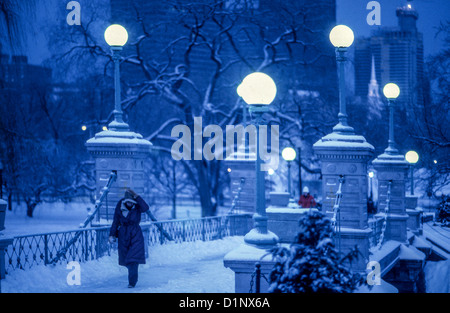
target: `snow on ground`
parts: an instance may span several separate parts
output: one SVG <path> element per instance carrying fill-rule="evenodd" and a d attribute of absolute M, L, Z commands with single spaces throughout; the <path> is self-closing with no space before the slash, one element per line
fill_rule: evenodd
<path fill-rule="evenodd" d="M 95 206 L 87 200 L 80 200 L 68 203 L 59 202 L 47 203 L 43 203 L 37 206 L 35 210 L 32 218 L 26 216 L 26 205 L 22 202 L 20 205 L 14 204 L 12 211 L 7 210 L 5 221 L 5 235 L 16 236 L 48 232 L 52 232 L 68 230 L 72 230 L 78 228 L 80 223 L 84 221 L 88 213 L 87 209 L 88 207 L 92 209 Z"/>
<path fill-rule="evenodd" d="M 68 286 L 67 277 L 73 268 L 67 269 L 65 265 L 49 266 L 37 266 L 26 271 L 16 270 L 8 274 L 5 280 L 2 280 L 2 292 L 51 293 L 102 293 L 135 292 L 158 293 L 234 293 L 234 275 L 233 271 L 223 266 L 223 258 L 225 254 L 241 245 L 244 237 L 229 237 L 225 239 L 207 242 L 199 241 L 150 247 L 147 263 L 139 267 L 139 280 L 135 289 L 127 289 L 127 268 L 118 265 L 118 259 L 116 251 L 96 261 L 81 263 L 81 285 Z"/>
<path fill-rule="evenodd" d="M 427 293 L 450 293 L 450 260 L 444 260 L 446 261 L 432 262 L 427 262 L 425 269 L 426 285 L 426 289 Z"/>

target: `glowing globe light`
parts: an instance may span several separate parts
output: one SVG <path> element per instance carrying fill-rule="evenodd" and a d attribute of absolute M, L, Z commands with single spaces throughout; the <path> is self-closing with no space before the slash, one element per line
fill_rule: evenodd
<path fill-rule="evenodd" d="M 102 129 L 103 131 L 107 131 L 109 129 L 105 126 L 103 126 Z"/>
<path fill-rule="evenodd" d="M 232 171 L 231 168 L 228 168 L 227 171 L 228 172 L 230 173 Z"/>
<path fill-rule="evenodd" d="M 419 158 L 419 155 L 414 151 L 408 151 L 405 156 L 405 158 L 410 164 L 414 164 L 418 162 Z"/>
<path fill-rule="evenodd" d="M 337 48 L 347 48 L 351 46 L 354 40 L 354 34 L 353 32 L 348 26 L 344 25 L 336 25 L 331 31 L 329 35 L 329 38 L 332 44 Z"/>
<path fill-rule="evenodd" d="M 277 89 L 275 84 L 271 77 L 266 74 L 260 72 L 257 72 L 247 75 L 239 86 L 238 85 L 237 91 L 238 95 L 249 105 L 269 105 L 274 99 L 277 93 Z"/>
<path fill-rule="evenodd" d="M 84 125 L 81 127 L 82 131 L 86 131 L 87 127 Z"/>
<path fill-rule="evenodd" d="M 399 96 L 400 92 L 400 88 L 395 84 L 393 83 L 389 83 L 385 85 L 383 89 L 383 93 L 387 99 L 395 99 Z"/>
<path fill-rule="evenodd" d="M 296 157 L 296 152 L 293 148 L 289 147 L 283 149 L 282 154 L 283 159 L 287 161 L 293 161 Z"/>
<path fill-rule="evenodd" d="M 111 25 L 106 29 L 104 34 L 105 40 L 107 44 L 113 47 L 120 47 L 126 44 L 126 43 L 128 39 L 128 34 L 126 30 L 123 26 L 116 24 L 112 24 L 114 25 Z"/>
<path fill-rule="evenodd" d="M 368 174 L 370 178 L 373 178 L 374 176 L 374 172 L 370 171 L 372 172 L 368 172 L 370 173 Z"/>
<path fill-rule="evenodd" d="M 268 171 L 268 175 L 273 175 L 274 174 L 274 170 L 271 168 L 269 168 Z"/>

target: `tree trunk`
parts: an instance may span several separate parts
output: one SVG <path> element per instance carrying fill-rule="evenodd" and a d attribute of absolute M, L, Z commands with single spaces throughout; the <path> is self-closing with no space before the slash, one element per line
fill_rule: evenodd
<path fill-rule="evenodd" d="M 172 172 L 173 182 L 173 187 L 172 206 L 172 219 L 176 219 L 176 210 L 177 192 L 177 188 L 176 173 L 175 168 L 176 170 L 176 164 L 177 163 L 173 162 Z"/>
<path fill-rule="evenodd" d="M 11 211 L 12 211 L 12 195 L 13 195 L 12 191 L 8 193 L 7 201 L 8 203 L 8 210 Z"/>
<path fill-rule="evenodd" d="M 28 217 L 33 217 L 33 213 L 35 208 L 37 204 L 35 201 L 26 201 L 27 209 L 26 213 Z"/>
<path fill-rule="evenodd" d="M 204 165 L 204 161 L 193 161 L 197 163 L 196 164 L 198 175 L 199 189 L 199 193 L 202 212 L 202 217 L 211 216 L 215 215 L 215 206 L 213 206 L 211 199 L 211 187 L 208 180 L 208 176 L 206 168 Z"/>

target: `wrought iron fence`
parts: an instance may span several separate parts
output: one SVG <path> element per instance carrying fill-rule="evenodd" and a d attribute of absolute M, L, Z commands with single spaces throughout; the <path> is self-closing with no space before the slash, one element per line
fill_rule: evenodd
<path fill-rule="evenodd" d="M 97 259 L 108 254 L 113 247 L 108 243 L 109 231 L 109 226 L 104 227 L 94 227 L 67 231 L 29 235 L 15 237 L 12 245 L 7 248 L 5 256 L 6 272 L 10 272 L 17 269 L 28 269 L 34 266 L 43 264 L 47 265 L 67 243 L 74 239 L 80 231 L 81 234 L 59 262 L 63 260 L 83 262 Z M 196 219 L 176 220 L 143 223 L 141 227 L 149 245 L 164 244 L 169 242 L 158 229 L 157 223 L 173 238 L 176 243 L 200 240 L 207 241 L 215 240 L 230 236 L 243 236 L 252 228 L 252 221 L 251 214 L 237 214 L 226 216 L 208 217 Z"/>

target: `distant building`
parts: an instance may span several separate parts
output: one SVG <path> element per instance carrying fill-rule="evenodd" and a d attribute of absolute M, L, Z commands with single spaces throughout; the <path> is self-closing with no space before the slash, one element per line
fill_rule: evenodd
<path fill-rule="evenodd" d="M 400 88 L 401 92 L 397 102 L 405 109 L 423 105 L 424 54 L 423 49 L 423 35 L 417 30 L 416 22 L 419 15 L 409 0 L 404 6 L 397 8 L 396 13 L 398 20 L 398 27 L 383 27 L 375 32 L 368 38 L 357 38 L 355 41 L 355 95 L 368 100 L 369 105 L 373 104 L 377 92 L 382 95 L 382 87 L 386 84 L 390 82 L 396 83 Z M 368 108 L 372 110 L 375 108 Z"/>
<path fill-rule="evenodd" d="M 37 87 L 43 87 L 48 86 L 51 82 L 51 77 L 52 73 L 51 69 L 40 66 L 29 64 L 26 56 L 16 55 L 11 56 L 0 53 L 0 89 L 5 89 L 22 90 Z"/>

